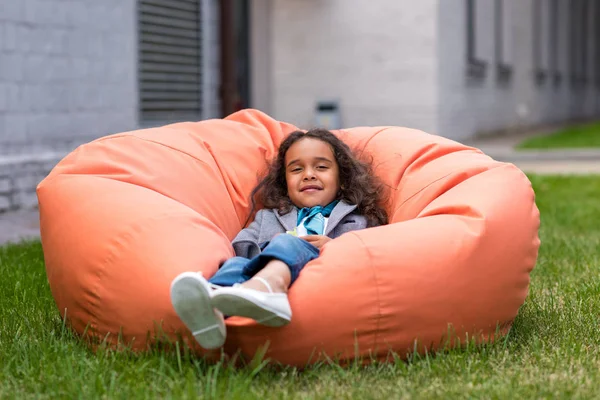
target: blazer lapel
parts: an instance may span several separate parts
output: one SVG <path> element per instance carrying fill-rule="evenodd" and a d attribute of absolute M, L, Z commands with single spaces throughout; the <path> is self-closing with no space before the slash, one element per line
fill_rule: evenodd
<path fill-rule="evenodd" d="M 278 210 L 274 210 L 274 213 L 280 224 L 284 227 L 286 231 L 292 231 L 295 229 L 297 222 L 297 211 L 295 207 L 291 207 L 293 208 L 287 213 L 283 215 L 279 214 Z"/>
<path fill-rule="evenodd" d="M 341 221 L 343 218 L 352 212 L 357 208 L 357 205 L 352 205 L 348 204 L 341 200 L 335 207 L 332 212 L 328 220 L 326 229 L 323 235 L 328 235 Z"/>

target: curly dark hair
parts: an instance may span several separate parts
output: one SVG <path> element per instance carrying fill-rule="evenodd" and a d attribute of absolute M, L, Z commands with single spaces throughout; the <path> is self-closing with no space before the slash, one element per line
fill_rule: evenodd
<path fill-rule="evenodd" d="M 339 199 L 349 204 L 355 204 L 359 213 L 367 218 L 369 227 L 387 224 L 388 220 L 387 214 L 382 205 L 383 200 L 380 195 L 385 192 L 382 185 L 372 172 L 371 164 L 359 160 L 354 154 L 350 147 L 329 131 L 324 129 L 313 129 L 306 132 L 300 131 L 292 132 L 280 145 L 277 157 L 270 164 L 267 174 L 251 193 L 252 207 L 251 215 L 255 208 L 257 199 L 265 208 L 276 209 L 282 214 L 288 213 L 293 205 L 287 193 L 287 188 L 285 168 L 285 157 L 288 150 L 293 144 L 303 139 L 310 138 L 320 140 L 328 144 L 331 148 L 339 167 L 340 194 Z"/>

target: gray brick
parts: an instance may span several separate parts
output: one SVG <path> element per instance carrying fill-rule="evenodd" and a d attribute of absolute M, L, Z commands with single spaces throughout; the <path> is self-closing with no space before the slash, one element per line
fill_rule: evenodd
<path fill-rule="evenodd" d="M 35 191 L 20 192 L 13 193 L 12 198 L 12 203 L 13 207 L 18 208 L 24 208 L 29 209 L 38 207 L 38 201 L 37 196 Z"/>
<path fill-rule="evenodd" d="M 56 10 L 60 8 L 68 7 L 68 3 L 44 0 L 19 0 L 24 3 L 24 7 L 23 20 L 28 23 L 35 24 L 41 24 L 46 25 L 59 24 L 64 21 L 57 20 L 59 14 Z"/>
<path fill-rule="evenodd" d="M 47 137 L 51 137 L 54 132 L 55 134 L 55 129 L 52 123 L 52 115 L 45 113 L 38 113 L 30 116 L 27 120 L 27 136 L 33 140 L 39 138 Z"/>
<path fill-rule="evenodd" d="M 59 54 L 64 55 L 68 54 L 67 51 L 67 39 L 70 32 L 63 28 L 57 28 L 53 29 L 52 40 L 50 46 L 50 50 L 51 54 Z"/>
<path fill-rule="evenodd" d="M 79 82 L 87 79 L 89 75 L 90 65 L 91 61 L 89 59 L 82 57 L 75 58 L 69 58 L 69 70 L 72 75 L 69 84 L 74 85 L 78 84 Z"/>
<path fill-rule="evenodd" d="M 9 92 L 8 84 L 0 82 L 0 112 L 3 112 L 7 110 L 9 101 L 8 99 L 9 95 L 8 90 Z"/>
<path fill-rule="evenodd" d="M 0 155 L 3 154 L 8 154 L 7 147 L 8 147 L 7 142 L 9 140 L 14 141 L 14 137 L 10 136 L 6 133 L 5 124 L 5 115 L 1 113 L 0 114 Z"/>
<path fill-rule="evenodd" d="M 21 96 L 20 86 L 16 83 L 7 83 L 7 112 L 21 111 L 25 110 L 23 102 Z"/>
<path fill-rule="evenodd" d="M 88 31 L 80 28 L 76 28 L 78 29 L 71 30 L 66 37 L 66 50 L 69 55 L 73 57 L 88 57 L 89 55 L 94 53 L 94 41 L 98 41 L 99 39 Z M 98 53 L 97 49 L 95 52 Z"/>
<path fill-rule="evenodd" d="M 5 135 L 9 135 L 9 137 L 18 138 L 22 138 L 26 137 L 27 133 L 27 122 L 28 114 L 9 114 L 4 116 L 4 125 Z"/>
<path fill-rule="evenodd" d="M 90 19 L 93 19 L 90 14 L 88 9 L 90 2 L 78 1 L 70 2 L 66 14 L 66 19 L 67 25 L 75 27 L 86 27 L 89 25 Z"/>
<path fill-rule="evenodd" d="M 0 212 L 4 212 L 9 210 L 12 208 L 12 204 L 11 197 L 6 195 L 0 195 Z"/>
<path fill-rule="evenodd" d="M 0 80 L 3 80 L 11 82 L 17 82 L 22 81 L 23 77 L 24 57 L 23 55 L 15 53 L 5 53 L 1 55 L 2 59 L 2 62 L 0 62 Z"/>
<path fill-rule="evenodd" d="M 64 82 L 72 79 L 72 77 L 69 68 L 69 61 L 67 58 L 59 56 L 51 56 L 48 60 L 46 65 L 48 69 L 48 73 L 47 77 L 48 81 L 53 82 Z"/>
<path fill-rule="evenodd" d="M 23 13 L 23 1 L 7 0 L 0 0 L 0 21 L 21 21 Z"/>
<path fill-rule="evenodd" d="M 16 162 L 12 165 L 13 169 L 12 175 L 14 176 L 15 182 L 21 178 L 19 177 L 23 177 L 37 173 L 40 169 L 41 162 L 23 161 L 25 162 Z M 26 187 L 26 185 L 22 182 L 20 186 L 22 187 Z"/>
<path fill-rule="evenodd" d="M 27 81 L 36 83 L 49 81 L 51 71 L 48 65 L 50 58 L 47 56 L 39 54 L 31 54 L 26 56 L 25 60 L 24 69 L 24 76 Z"/>
<path fill-rule="evenodd" d="M 14 26 L 15 33 L 15 39 L 18 44 L 17 48 L 18 52 L 23 53 L 30 53 L 33 49 L 35 45 L 35 40 L 33 30 L 33 26 L 30 24 L 18 24 Z"/>
<path fill-rule="evenodd" d="M 43 170 L 46 176 L 47 176 L 57 164 L 60 160 L 55 160 L 57 161 L 47 162 L 42 165 L 42 172 Z M 65 157 L 67 153 L 68 152 L 65 152 Z"/>
<path fill-rule="evenodd" d="M 125 58 L 120 58 L 110 63 L 104 63 L 103 68 L 104 66 L 103 72 L 105 77 L 109 79 L 111 83 L 120 83 L 127 80 L 127 77 L 132 75 L 136 73 L 135 64 L 130 61 L 128 56 Z"/>
<path fill-rule="evenodd" d="M 0 46 L 0 50 L 11 51 L 15 51 L 17 48 L 17 25 L 12 22 L 5 22 L 0 32 L 2 35 L 2 45 Z"/>
<path fill-rule="evenodd" d="M 14 185 L 15 189 L 21 192 L 27 192 L 34 191 L 38 184 L 42 179 L 42 173 L 40 164 L 32 164 L 34 172 L 26 174 L 21 175 L 17 175 L 14 179 L 15 184 Z"/>
<path fill-rule="evenodd" d="M 38 85 L 30 84 L 26 84 L 20 86 L 21 97 L 20 98 L 23 111 L 39 111 L 40 106 L 39 108 L 36 104 L 37 91 Z"/>
<path fill-rule="evenodd" d="M 0 194 L 6 194 L 12 191 L 13 190 L 13 186 L 12 179 L 8 177 L 0 177 Z"/>
<path fill-rule="evenodd" d="M 106 68 L 105 63 L 107 61 L 100 61 L 94 60 L 90 65 L 89 74 L 88 79 L 91 81 L 104 81 L 106 78 L 106 71 L 105 73 Z"/>

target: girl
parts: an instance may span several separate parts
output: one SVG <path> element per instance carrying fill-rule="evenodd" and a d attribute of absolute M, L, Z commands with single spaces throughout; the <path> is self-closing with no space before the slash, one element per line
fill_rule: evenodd
<path fill-rule="evenodd" d="M 319 256 L 320 249 L 329 241 L 347 232 L 388 223 L 387 216 L 380 204 L 381 186 L 372 175 L 369 166 L 359 161 L 352 153 L 349 147 L 328 130 L 314 129 L 305 133 L 300 131 L 292 132 L 280 145 L 278 155 L 270 167 L 267 175 L 251 193 L 253 211 L 257 195 L 265 208 L 258 211 L 253 222 L 239 233 L 232 243 L 236 256 L 226 261 L 212 278 L 207 280 L 197 273 L 188 272 L 180 274 L 171 284 L 171 300 L 176 312 L 201 346 L 208 349 L 220 348 L 224 343 L 226 335 L 223 315 L 249 317 L 266 326 L 281 326 L 290 322 L 292 313 L 286 292 L 307 263 Z"/>

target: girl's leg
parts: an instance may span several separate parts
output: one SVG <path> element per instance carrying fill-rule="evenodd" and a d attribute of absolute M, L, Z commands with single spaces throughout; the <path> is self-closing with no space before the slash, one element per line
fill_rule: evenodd
<path fill-rule="evenodd" d="M 298 277 L 301 271 L 306 264 L 319 256 L 319 249 L 302 239 L 288 234 L 282 234 L 275 237 L 265 248 L 260 255 L 249 261 L 244 267 L 244 276 L 251 277 L 259 277 L 265 279 L 270 285 L 274 292 L 281 292 L 286 293 L 288 289 Z M 265 291 L 269 291 L 260 280 L 250 280 L 242 285 L 256 290 Z"/>
<path fill-rule="evenodd" d="M 320 251 L 308 242 L 290 235 L 278 235 L 268 244 L 260 255 L 251 260 L 241 257 L 233 257 L 225 262 L 213 277 L 209 278 L 210 283 L 219 286 L 232 286 L 238 283 L 247 288 L 262 291 L 268 291 L 267 287 L 259 280 L 252 280 L 252 276 L 264 279 L 268 282 L 274 292 L 281 292 L 286 293 L 289 287 L 298 276 L 302 268 L 311 260 L 318 257 Z"/>
<path fill-rule="evenodd" d="M 261 280 L 252 278 L 260 278 L 264 279 L 269 283 L 271 290 L 275 293 L 287 293 L 288 289 L 291 284 L 291 274 L 289 266 L 282 261 L 274 259 L 267 263 L 267 265 L 255 275 L 241 285 L 246 288 L 255 290 L 268 292 L 269 289 Z"/>
<path fill-rule="evenodd" d="M 248 262 L 244 269 L 244 276 L 251 276 L 249 280 L 238 287 L 224 287 L 217 290 L 213 293 L 212 300 L 213 305 L 225 315 L 247 317 L 253 319 L 262 324 L 270 326 L 281 326 L 290 322 L 292 312 L 287 296 L 287 289 L 297 278 L 302 268 L 310 261 L 318 256 L 319 250 L 308 242 L 290 235 L 279 235 L 265 248 L 261 254 Z"/>
<path fill-rule="evenodd" d="M 240 284 L 245 282 L 252 277 L 244 274 L 246 266 L 250 260 L 242 257 L 234 257 L 227 260 L 208 281 L 213 285 L 222 286 L 232 286 L 235 284 Z"/>

